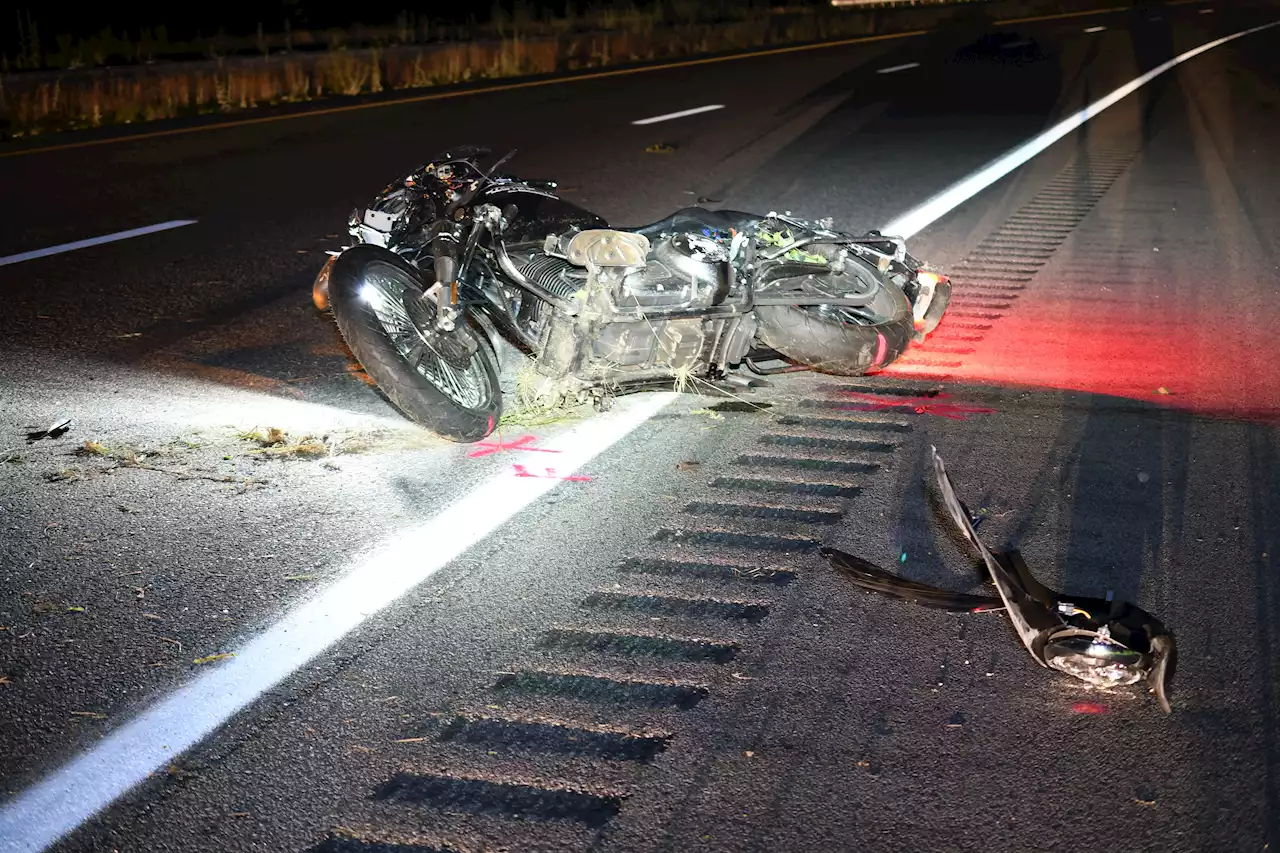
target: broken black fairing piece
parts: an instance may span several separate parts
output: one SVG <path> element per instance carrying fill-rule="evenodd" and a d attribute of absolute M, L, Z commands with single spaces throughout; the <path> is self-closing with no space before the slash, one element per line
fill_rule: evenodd
<path fill-rule="evenodd" d="M 1103 688 L 1133 684 L 1145 678 L 1165 713 L 1171 713 L 1169 686 L 1177 656 L 1173 636 L 1153 615 L 1127 602 L 1062 595 L 1042 585 L 1031 574 L 1018 551 L 994 553 L 978 538 L 968 510 L 958 497 L 936 448 L 932 448 L 935 470 L 945 506 L 963 535 L 981 554 L 1000 599 L 955 593 L 901 578 L 860 559 L 826 547 L 820 553 L 861 587 L 936 609 L 977 612 L 1004 609 L 1027 650 L 1038 663 Z"/>
<path fill-rule="evenodd" d="M 999 597 L 959 593 L 908 580 L 884 570 L 865 560 L 833 548 L 825 547 L 819 551 L 834 567 L 846 574 L 853 583 L 859 587 L 927 607 L 952 612 L 982 612 L 1004 610 L 1004 604 Z"/>

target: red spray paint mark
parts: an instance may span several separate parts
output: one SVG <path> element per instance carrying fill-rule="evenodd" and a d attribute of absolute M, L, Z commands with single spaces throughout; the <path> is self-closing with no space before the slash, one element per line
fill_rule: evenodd
<path fill-rule="evenodd" d="M 523 465 L 517 464 L 512 465 L 515 477 L 556 479 L 561 480 L 577 482 L 590 482 L 592 478 L 588 476 L 576 475 L 561 476 L 556 474 L 555 469 L 549 468 L 545 468 L 545 474 L 538 474 L 529 472 Z"/>
<path fill-rule="evenodd" d="M 1076 713 L 1091 715 L 1098 715 L 1106 713 L 1107 707 L 1099 703 L 1087 702 L 1078 702 L 1073 704 L 1071 710 Z"/>
<path fill-rule="evenodd" d="M 950 396 L 942 393 L 925 396 L 898 398 L 887 398 L 859 392 L 845 391 L 844 393 L 860 401 L 843 407 L 846 411 L 858 411 L 910 410 L 917 414 L 935 415 L 954 420 L 967 420 L 967 415 L 995 413 L 995 409 L 935 401 Z"/>
<path fill-rule="evenodd" d="M 533 442 L 537 440 L 535 436 L 527 435 L 515 441 L 508 443 L 501 440 L 495 443 L 491 442 L 478 442 L 477 445 L 480 449 L 468 453 L 468 458 L 475 458 L 507 450 L 514 450 L 557 453 L 561 451 L 528 446 Z"/>

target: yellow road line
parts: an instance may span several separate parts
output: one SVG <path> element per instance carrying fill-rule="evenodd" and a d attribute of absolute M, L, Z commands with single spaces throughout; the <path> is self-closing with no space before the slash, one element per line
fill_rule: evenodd
<path fill-rule="evenodd" d="M 519 82 L 450 92 L 440 92 L 384 101 L 323 108 L 290 114 L 246 119 L 192 127 L 147 132 L 126 136 L 53 145 L 0 153 L 0 158 L 14 157 L 217 130 L 392 106 L 410 104 L 598 79 L 655 71 L 697 66 L 730 61 L 919 36 L 931 30 L 917 30 L 906 32 L 854 38 L 822 43 L 784 47 L 746 53 L 679 61 L 633 68 L 603 71 L 569 77 Z"/>
<path fill-rule="evenodd" d="M 1125 6 L 1123 7 L 1112 7 L 1103 9 L 1029 17 L 1010 19 L 995 21 L 995 25 L 1004 25 L 1080 17 L 1129 11 L 1132 7 Z"/>

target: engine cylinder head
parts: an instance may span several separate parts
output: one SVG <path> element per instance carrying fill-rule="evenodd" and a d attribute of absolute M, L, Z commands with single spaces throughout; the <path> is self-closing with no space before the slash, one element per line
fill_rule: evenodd
<path fill-rule="evenodd" d="M 573 265 L 563 259 L 550 255 L 536 254 L 531 261 L 520 268 L 520 273 L 535 284 L 549 291 L 555 295 L 567 299 L 572 298 L 580 286 L 567 278 L 567 273 L 574 269 Z"/>

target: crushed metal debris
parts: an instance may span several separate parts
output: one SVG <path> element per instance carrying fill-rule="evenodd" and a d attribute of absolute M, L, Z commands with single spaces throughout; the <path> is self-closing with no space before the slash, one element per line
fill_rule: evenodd
<path fill-rule="evenodd" d="M 955 612 L 1006 612 L 1029 653 L 1042 666 L 1062 672 L 1102 689 L 1131 685 L 1145 679 L 1166 714 L 1173 712 L 1168 697 L 1176 654 L 1173 636 L 1153 615 L 1108 593 L 1106 599 L 1064 595 L 1046 588 L 1033 577 L 1017 549 L 993 553 L 977 536 L 973 515 L 959 498 L 936 449 L 932 448 L 934 470 L 945 508 L 965 540 L 980 553 L 999 596 L 963 594 L 905 579 L 857 557 L 826 546 L 819 552 L 858 587 L 925 606 Z"/>

